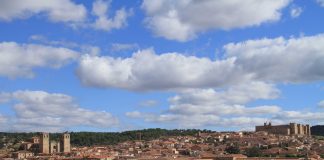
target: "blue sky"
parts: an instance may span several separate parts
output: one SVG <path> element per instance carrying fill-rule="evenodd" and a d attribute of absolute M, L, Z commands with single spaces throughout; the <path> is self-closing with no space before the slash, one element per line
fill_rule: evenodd
<path fill-rule="evenodd" d="M 324 25 L 320 17 L 324 16 L 324 0 L 249 0 L 245 1 L 235 0 L 206 1 L 186 0 L 181 1 L 163 0 L 150 1 L 102 0 L 86 1 L 74 0 L 28 0 L 24 1 L 12 0 L 1 0 L 0 5 L 0 117 L 1 131 L 118 131 L 149 128 L 195 128 L 217 130 L 252 130 L 255 125 L 261 125 L 266 121 L 271 121 L 275 124 L 282 124 L 292 122 L 316 124 L 324 124 Z"/>

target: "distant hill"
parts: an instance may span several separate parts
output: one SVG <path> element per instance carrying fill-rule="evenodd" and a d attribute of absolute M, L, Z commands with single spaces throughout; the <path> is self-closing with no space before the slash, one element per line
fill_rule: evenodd
<path fill-rule="evenodd" d="M 315 125 L 317 126 L 312 126 L 311 129 L 311 134 L 314 135 L 320 136 L 324 136 L 324 125 Z"/>
<path fill-rule="evenodd" d="M 81 146 L 104 145 L 108 145 L 115 144 L 126 141 L 135 140 L 139 140 L 140 134 L 142 140 L 151 140 L 159 138 L 165 136 L 184 136 L 191 135 L 191 136 L 195 135 L 199 132 L 213 132 L 208 130 L 186 129 L 187 130 L 181 129 L 168 130 L 164 129 L 156 128 L 154 129 L 147 129 L 130 131 L 120 132 L 71 132 L 71 144 L 75 146 Z M 32 137 L 37 135 L 37 133 L 10 133 L 0 132 L 0 139 L 5 136 L 13 142 L 17 142 L 22 140 L 26 140 Z M 60 133 L 50 133 L 50 139 L 54 140 L 59 139 Z"/>

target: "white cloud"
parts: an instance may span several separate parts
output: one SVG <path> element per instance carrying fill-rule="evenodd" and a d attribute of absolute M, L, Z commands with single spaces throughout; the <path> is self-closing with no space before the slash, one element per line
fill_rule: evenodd
<path fill-rule="evenodd" d="M 320 34 L 314 36 L 294 38 L 286 39 L 282 37 L 271 39 L 266 38 L 255 40 L 248 40 L 243 42 L 227 44 L 224 48 L 227 56 L 231 58 L 235 57 L 237 66 L 241 66 L 245 73 L 253 74 L 253 78 L 257 80 L 274 82 L 275 83 L 299 83 L 315 81 L 319 81 L 324 79 L 324 34 Z"/>
<path fill-rule="evenodd" d="M 251 82 L 251 83 L 239 85 L 240 86 L 233 86 L 229 88 L 225 91 L 217 91 L 213 89 L 194 89 L 187 91 L 183 91 L 182 93 L 175 96 L 169 99 L 170 104 L 169 113 L 193 115 L 194 114 L 202 114 L 225 115 L 255 115 L 260 114 L 275 113 L 281 110 L 276 106 L 269 106 L 247 107 L 243 105 L 247 103 L 259 99 L 273 99 L 278 97 L 279 91 L 272 85 L 260 82 Z"/>
<path fill-rule="evenodd" d="M 62 22 L 74 28 L 93 28 L 97 30 L 111 31 L 113 29 L 119 29 L 127 25 L 127 18 L 133 14 L 132 10 L 127 10 L 124 8 L 117 10 L 112 18 L 108 17 L 108 13 L 111 1 L 98 0 L 94 1 L 92 11 L 92 18 L 88 13 L 86 7 L 82 4 L 77 4 L 71 0 L 26 0 L 22 1 L 18 0 L 0 0 L 0 21 L 11 21 L 15 19 L 26 19 L 36 15 L 48 18 L 52 22 Z M 42 37 L 32 37 L 37 39 Z"/>
<path fill-rule="evenodd" d="M 292 122 L 315 124 L 319 122 L 324 122 L 324 112 L 313 112 L 309 111 L 305 112 L 299 111 L 293 111 L 285 110 L 278 106 L 270 105 L 250 107 L 246 105 L 256 100 L 264 100 L 277 98 L 279 95 L 279 91 L 273 85 L 262 82 L 252 82 L 250 83 L 230 87 L 224 90 L 204 89 L 193 89 L 182 91 L 169 99 L 170 107 L 166 110 L 162 111 L 159 113 L 151 113 L 136 111 L 126 113 L 126 116 L 130 118 L 141 119 L 147 122 L 158 124 L 166 124 L 173 128 L 204 128 L 212 126 L 223 127 L 227 127 L 229 126 L 234 129 L 239 129 L 246 128 L 257 125 L 261 125 L 266 121 L 271 121 L 275 124 L 282 124 Z"/>
<path fill-rule="evenodd" d="M 96 0 L 93 4 L 92 13 L 93 15 L 97 17 L 97 18 L 92 26 L 94 28 L 100 30 L 109 31 L 113 29 L 119 29 L 126 26 L 127 24 L 127 18 L 132 15 L 132 11 L 130 10 L 128 10 L 128 11 L 124 8 L 117 10 L 114 17 L 112 18 L 110 18 L 107 16 L 111 1 Z"/>
<path fill-rule="evenodd" d="M 73 98 L 67 95 L 56 93 L 49 93 L 42 91 L 27 91 L 18 91 L 11 93 L 11 100 L 15 102 L 13 108 L 17 116 L 12 119 L 11 130 L 20 131 L 61 131 L 77 126 L 86 126 L 103 128 L 107 128 L 115 126 L 118 124 L 118 119 L 113 116 L 109 113 L 104 111 L 93 111 L 86 109 L 82 108 L 73 102 Z"/>
<path fill-rule="evenodd" d="M 324 0 L 317 0 L 317 2 L 320 6 L 324 7 Z"/>
<path fill-rule="evenodd" d="M 284 111 L 282 112 L 277 113 L 279 114 L 274 115 L 273 119 L 275 119 L 282 120 L 288 122 L 286 121 L 295 122 L 300 122 L 304 123 L 306 122 L 311 124 L 314 123 L 324 122 L 324 112 L 311 112 L 293 111 Z"/>
<path fill-rule="evenodd" d="M 32 69 L 36 67 L 44 67 L 59 68 L 65 64 L 72 60 L 76 60 L 80 54 L 70 49 L 59 47 L 54 47 L 41 45 L 31 44 L 18 44 L 14 42 L 0 42 L 0 76 L 4 76 L 12 78 L 19 77 L 32 77 L 34 74 Z"/>
<path fill-rule="evenodd" d="M 92 56 L 86 55 L 81 58 L 77 72 L 80 79 L 83 84 L 89 86 L 109 88 L 109 87 L 120 88 L 131 90 L 175 90 L 193 88 L 221 88 L 230 85 L 244 84 L 250 81 L 260 81 L 276 83 L 300 83 L 324 80 L 324 34 L 312 36 L 286 39 L 282 37 L 271 39 L 266 38 L 235 43 L 231 43 L 224 46 L 225 56 L 223 59 L 213 60 L 204 57 L 186 56 L 180 53 L 167 53 L 157 54 L 151 49 L 142 50 L 135 53 L 130 57 L 126 58 L 120 58 Z"/>
<path fill-rule="evenodd" d="M 318 107 L 324 108 L 324 100 L 323 100 L 318 103 Z"/>
<path fill-rule="evenodd" d="M 80 22 L 85 20 L 87 13 L 86 9 L 83 5 L 79 4 L 75 4 L 72 0 L 57 0 L 53 1 L 49 0 L 26 0 L 22 1 L 18 0 L 0 0 L 0 20 L 10 21 L 17 18 L 24 19 L 22 18 L 27 18 L 34 15 L 44 13 L 48 18 L 50 20 L 54 22 Z"/>
<path fill-rule="evenodd" d="M 139 49 L 139 48 L 138 44 L 134 43 L 112 43 L 111 46 L 111 51 L 127 51 L 132 50 Z"/>
<path fill-rule="evenodd" d="M 213 89 L 193 89 L 185 91 L 182 91 L 180 95 L 176 95 L 168 100 L 173 104 L 180 104 L 189 103 L 197 105 L 206 105 L 229 104 L 243 104 L 259 99 L 273 99 L 278 97 L 280 92 L 274 85 L 261 82 L 248 82 L 250 83 L 245 83 L 238 85 L 236 85 L 229 87 L 224 91 L 217 91 Z"/>
<path fill-rule="evenodd" d="M 301 7 L 293 7 L 292 9 L 291 7 L 290 14 L 292 18 L 296 18 L 300 16 L 303 11 Z"/>
<path fill-rule="evenodd" d="M 281 18 L 281 10 L 287 6 L 291 0 L 243 0 L 245 1 L 235 0 L 230 1 L 226 0 L 220 0 L 216 1 L 210 0 L 201 1 L 193 0 L 184 0 L 180 1 L 168 0 L 157 0 L 153 1 L 147 0 L 143 0 L 142 6 L 147 16 L 145 21 L 149 28 L 153 31 L 155 35 L 163 37 L 171 40 L 186 41 L 195 37 L 197 33 L 198 33 L 214 29 L 228 30 L 236 28 L 241 28 L 260 25 L 263 23 L 277 21 Z"/>
<path fill-rule="evenodd" d="M 136 118 L 143 119 L 148 122 L 161 123 L 169 123 L 169 124 L 187 128 L 194 127 L 205 127 L 211 125 L 225 126 L 228 125 L 239 127 L 245 126 L 246 127 L 253 124 L 260 124 L 273 114 L 275 114 L 282 110 L 277 106 L 266 106 L 246 107 L 245 104 L 258 99 L 272 99 L 278 97 L 279 91 L 272 85 L 260 82 L 252 82 L 250 83 L 228 88 L 224 91 L 217 91 L 213 89 L 194 89 L 186 90 L 169 99 L 170 104 L 169 109 L 159 114 L 147 113 L 143 113 L 138 111 L 128 112 L 125 115 L 131 118 Z"/>
<path fill-rule="evenodd" d="M 99 87 L 112 87 L 123 88 L 133 90 L 161 90 L 204 87 L 213 86 L 211 87 L 223 86 L 227 84 L 234 83 L 233 81 L 240 82 L 245 81 L 250 76 L 240 74 L 241 70 L 234 65 L 235 58 L 230 58 L 225 60 L 213 61 L 207 58 L 199 58 L 192 56 L 185 56 L 179 53 L 167 53 L 158 55 L 151 49 L 135 52 L 130 58 L 120 59 L 122 58 L 104 57 L 92 56 L 86 55 L 81 58 L 77 73 L 81 81 L 85 85 Z"/>
<path fill-rule="evenodd" d="M 81 58 L 77 74 L 84 85 L 99 87 L 113 87 L 139 91 L 162 90 L 172 90 L 178 93 L 169 100 L 170 105 L 168 109 L 159 113 L 128 112 L 126 116 L 134 118 L 141 118 L 148 122 L 173 124 L 182 127 L 201 127 L 213 125 L 223 126 L 234 124 L 240 127 L 244 127 L 262 123 L 267 120 L 279 123 L 290 121 L 296 121 L 300 113 L 294 113 L 297 111 L 285 111 L 281 107 L 273 105 L 249 106 L 248 104 L 256 100 L 277 98 L 279 93 L 273 84 L 288 83 L 302 83 L 324 80 L 324 34 L 319 35 L 286 39 L 282 37 L 271 39 L 267 38 L 228 44 L 224 46 L 225 56 L 221 59 L 213 60 L 191 56 L 185 56 L 180 53 L 167 53 L 157 54 L 151 49 L 139 51 L 127 58 L 100 57 L 86 55 Z M 324 121 L 321 117 L 323 113 L 308 112 L 298 120 L 303 122 L 314 121 Z"/>

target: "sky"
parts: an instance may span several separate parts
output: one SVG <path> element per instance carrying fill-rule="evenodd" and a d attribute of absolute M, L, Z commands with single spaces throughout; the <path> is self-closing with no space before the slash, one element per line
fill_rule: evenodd
<path fill-rule="evenodd" d="M 45 131 L 49 132 L 80 131 L 110 132 L 151 128 L 182 129 L 207 129 L 219 131 L 238 131 L 253 130 L 255 125 L 261 125 L 265 122 L 276 124 L 286 124 L 292 122 L 316 125 L 324 124 L 324 20 L 324 0 L 209 0 L 95 0 L 91 1 L 71 0 L 0 0 L 0 132 L 28 132 Z"/>

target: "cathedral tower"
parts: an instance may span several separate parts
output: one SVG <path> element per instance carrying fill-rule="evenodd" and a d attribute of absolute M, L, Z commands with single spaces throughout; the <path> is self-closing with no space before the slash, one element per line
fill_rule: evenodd
<path fill-rule="evenodd" d="M 40 146 L 39 150 L 40 148 L 40 153 L 49 154 L 49 133 L 42 133 L 40 136 L 40 140 L 39 144 Z"/>
<path fill-rule="evenodd" d="M 66 153 L 70 153 L 71 149 L 70 142 L 70 134 L 66 132 L 66 134 L 65 132 L 62 136 L 61 143 L 61 152 Z"/>

